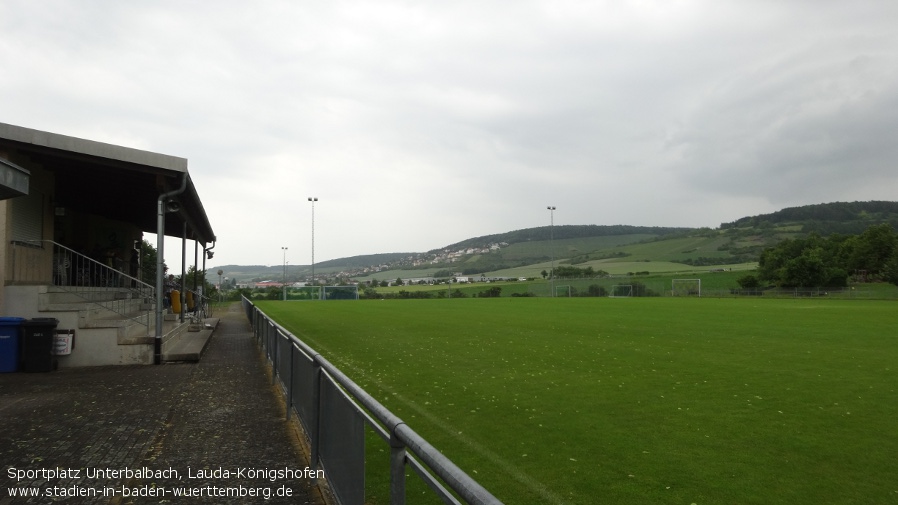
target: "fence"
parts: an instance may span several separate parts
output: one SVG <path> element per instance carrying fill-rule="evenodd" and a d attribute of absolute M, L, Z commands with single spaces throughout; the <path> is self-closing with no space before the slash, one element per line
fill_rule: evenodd
<path fill-rule="evenodd" d="M 496 498 L 322 356 L 271 319 L 244 297 L 242 303 L 255 335 L 271 364 L 273 381 L 279 381 L 285 392 L 288 420 L 295 410 L 309 440 L 311 468 L 321 467 L 338 502 L 342 505 L 362 505 L 365 501 L 365 424 L 369 426 L 390 447 L 390 505 L 405 505 L 406 466 L 410 468 L 447 504 L 502 504 Z"/>
<path fill-rule="evenodd" d="M 861 284 L 849 287 L 780 288 L 764 288 L 748 289 L 709 287 L 703 282 L 701 289 L 701 296 L 711 298 L 749 298 L 753 297 L 770 298 L 794 298 L 825 297 L 833 299 L 857 299 L 861 300 L 884 299 L 896 299 L 895 291 L 880 288 L 867 284 Z M 670 279 L 658 279 L 633 276 L 593 279 L 556 280 L 556 297 L 579 296 L 590 296 L 591 285 L 605 290 L 597 296 L 622 296 L 615 290 L 615 286 L 632 286 L 627 296 L 641 297 L 645 296 L 660 297 L 671 297 L 672 288 Z M 545 297 L 551 296 L 550 283 L 521 283 L 519 291 L 525 289 L 534 296 Z M 513 285 L 506 288 L 510 291 L 514 289 Z M 486 289 L 480 286 L 480 290 Z"/>

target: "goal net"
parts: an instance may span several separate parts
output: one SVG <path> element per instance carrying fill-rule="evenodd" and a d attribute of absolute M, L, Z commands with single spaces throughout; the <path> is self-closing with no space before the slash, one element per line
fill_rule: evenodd
<path fill-rule="evenodd" d="M 357 286 L 324 286 L 323 297 L 324 300 L 358 300 L 359 298 Z"/>
<path fill-rule="evenodd" d="M 672 281 L 671 296 L 701 296 L 701 279 L 673 279 Z"/>
<path fill-rule="evenodd" d="M 609 295 L 609 297 L 615 298 L 620 297 L 633 297 L 633 285 L 613 285 Z"/>

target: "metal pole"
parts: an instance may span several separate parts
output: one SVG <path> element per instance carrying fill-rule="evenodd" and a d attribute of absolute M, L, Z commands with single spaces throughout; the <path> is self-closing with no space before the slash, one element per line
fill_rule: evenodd
<path fill-rule="evenodd" d="M 280 247 L 283 251 L 283 284 L 282 288 L 283 292 L 283 300 L 286 301 L 287 299 L 286 276 L 286 252 L 288 249 L 288 247 Z"/>
<path fill-rule="evenodd" d="M 213 248 L 214 250 L 216 241 L 213 236 L 213 242 L 211 247 L 206 248 L 204 242 L 203 250 L 204 248 L 203 263 L 203 285 L 200 294 L 202 299 L 205 295 L 205 288 L 208 281 L 209 286 L 211 283 L 206 278 L 206 259 L 212 259 L 214 255 Z M 211 299 L 209 301 L 211 304 Z"/>
<path fill-rule="evenodd" d="M 556 296 L 554 283 L 554 231 L 553 233 L 554 225 L 554 210 L 556 210 L 556 206 L 548 206 L 547 209 L 550 210 L 550 238 L 551 262 L 550 282 L 551 288 L 551 296 L 554 297 Z"/>
<path fill-rule="evenodd" d="M 395 429 L 390 436 L 390 504 L 406 504 L 406 490 L 405 467 L 407 452 L 404 444 L 396 438 Z"/>
<path fill-rule="evenodd" d="M 198 275 L 199 271 L 198 266 L 198 256 L 199 242 L 196 240 L 194 240 L 194 266 L 193 287 L 193 291 L 196 292 L 198 284 Z"/>
<path fill-rule="evenodd" d="M 184 192 L 187 186 L 188 173 L 183 173 L 180 188 L 160 195 L 157 200 L 157 249 L 156 272 L 156 293 L 155 316 L 154 360 L 154 364 L 161 365 L 161 350 L 163 325 L 164 265 L 165 214 L 167 210 L 168 199 Z"/>
<path fill-rule="evenodd" d="M 314 228 L 315 218 L 315 203 L 319 199 L 316 197 L 308 197 L 308 201 L 312 203 L 311 238 L 311 273 L 312 283 L 317 286 L 317 282 L 315 280 L 315 259 L 314 261 L 315 243 L 314 244 L 315 236 Z"/>
<path fill-rule="evenodd" d="M 181 269 L 180 284 L 180 300 L 181 304 L 179 318 L 180 323 L 184 323 L 185 319 L 186 305 L 186 252 L 187 230 L 187 223 L 185 220 L 183 224 Z"/>

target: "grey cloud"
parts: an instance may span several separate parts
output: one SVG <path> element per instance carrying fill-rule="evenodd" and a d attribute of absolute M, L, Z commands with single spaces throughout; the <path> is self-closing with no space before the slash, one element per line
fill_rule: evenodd
<path fill-rule="evenodd" d="M 236 263 L 259 263 L 268 248 L 274 264 L 282 245 L 304 251 L 310 229 L 304 197 L 314 193 L 321 198 L 321 259 L 374 252 L 432 249 L 463 238 L 546 224 L 545 205 L 557 204 L 559 224 L 710 225 L 795 204 L 851 199 L 883 199 L 898 182 L 894 169 L 898 68 L 898 4 L 868 0 L 853 2 L 704 1 L 695 3 L 538 1 L 521 3 L 509 10 L 507 2 L 278 2 L 195 4 L 179 2 L 33 2 L 13 0 L 0 4 L 0 57 L 17 71 L 0 76 L 6 122 L 187 157 L 206 205 L 228 217 L 216 225 L 222 257 Z M 238 218 L 258 210 L 290 216 L 248 224 Z"/>

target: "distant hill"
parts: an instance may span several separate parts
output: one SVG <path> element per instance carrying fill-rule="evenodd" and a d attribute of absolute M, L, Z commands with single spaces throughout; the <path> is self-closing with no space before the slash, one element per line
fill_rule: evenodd
<path fill-rule="evenodd" d="M 316 264 L 316 267 L 327 268 L 335 267 L 338 268 L 354 268 L 371 266 L 391 263 L 397 261 L 419 254 L 420 253 L 386 253 L 363 255 L 324 261 Z"/>
<path fill-rule="evenodd" d="M 859 234 L 872 225 L 888 223 L 898 230 L 898 202 L 871 201 L 867 202 L 838 202 L 787 208 L 773 213 L 746 217 L 721 225 L 719 229 L 664 227 L 580 225 L 545 226 L 471 238 L 423 253 L 391 253 L 364 255 L 330 260 L 315 264 L 317 273 L 338 273 L 355 278 L 369 276 L 373 270 L 388 271 L 402 270 L 408 276 L 448 275 L 455 273 L 515 272 L 547 263 L 554 258 L 558 264 L 580 265 L 609 270 L 617 263 L 622 268 L 639 270 L 648 268 L 623 264 L 660 262 L 698 266 L 743 264 L 757 261 L 761 252 L 785 239 L 804 236 L 813 232 L 820 234 Z M 283 267 L 225 265 L 210 270 L 224 269 L 231 278 L 243 280 L 279 279 L 283 274 Z M 288 265 L 288 278 L 303 278 L 310 270 L 309 266 Z M 489 249 L 492 244 L 502 244 L 499 248 Z"/>
<path fill-rule="evenodd" d="M 787 208 L 773 213 L 747 217 L 728 223 L 721 223 L 721 229 L 740 228 L 757 228 L 762 229 L 787 224 L 800 225 L 803 233 L 815 232 L 822 235 L 828 235 L 833 233 L 848 234 L 857 234 L 874 224 L 888 223 L 898 229 L 898 202 L 882 201 L 869 201 L 867 202 L 838 202 Z"/>
<path fill-rule="evenodd" d="M 619 225 L 608 226 L 594 225 L 561 225 L 559 226 L 547 226 L 524 229 L 503 233 L 483 236 L 464 240 L 429 252 L 441 250 L 455 250 L 472 247 L 482 247 L 491 244 L 504 242 L 510 244 L 532 241 L 547 241 L 551 238 L 558 240 L 580 238 L 631 235 L 645 235 L 660 236 L 672 234 L 690 232 L 693 228 L 650 227 Z"/>

